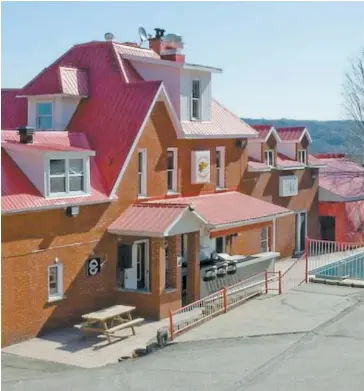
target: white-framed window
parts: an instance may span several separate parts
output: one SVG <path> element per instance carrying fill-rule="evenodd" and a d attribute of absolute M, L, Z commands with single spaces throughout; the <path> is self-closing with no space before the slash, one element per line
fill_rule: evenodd
<path fill-rule="evenodd" d="M 167 151 L 167 186 L 168 192 L 177 192 L 177 179 L 178 175 L 177 158 L 177 148 L 168 148 Z"/>
<path fill-rule="evenodd" d="M 59 299 L 63 297 L 63 266 L 61 263 L 57 263 L 52 265 L 48 267 L 48 300 L 51 300 L 50 301 Z"/>
<path fill-rule="evenodd" d="M 191 111 L 191 118 L 194 120 L 200 120 L 201 118 L 201 89 L 200 80 L 193 80 L 192 82 Z"/>
<path fill-rule="evenodd" d="M 53 128 L 53 103 L 51 102 L 40 102 L 36 103 L 36 129 L 41 130 L 48 130 Z"/>
<path fill-rule="evenodd" d="M 225 176 L 225 148 L 223 147 L 217 147 L 216 150 L 216 188 L 224 188 L 225 184 L 224 182 Z"/>
<path fill-rule="evenodd" d="M 269 250 L 269 227 L 263 227 L 261 230 L 261 236 L 260 240 L 261 248 L 261 252 L 268 252 Z"/>
<path fill-rule="evenodd" d="M 307 150 L 303 149 L 302 149 L 298 151 L 298 161 L 303 164 L 307 164 Z"/>
<path fill-rule="evenodd" d="M 143 197 L 147 195 L 147 153 L 146 149 L 142 149 L 138 151 L 138 196 L 139 196 Z"/>
<path fill-rule="evenodd" d="M 74 195 L 88 193 L 88 166 L 89 168 L 88 158 L 82 158 L 71 157 L 67 158 L 50 158 L 48 168 L 48 196 L 67 195 L 67 194 Z"/>
<path fill-rule="evenodd" d="M 265 150 L 264 153 L 264 162 L 270 167 L 274 167 L 274 150 Z"/>

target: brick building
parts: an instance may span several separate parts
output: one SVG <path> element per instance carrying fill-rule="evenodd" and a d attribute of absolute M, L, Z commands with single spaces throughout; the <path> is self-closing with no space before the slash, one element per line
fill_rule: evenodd
<path fill-rule="evenodd" d="M 216 251 L 234 254 L 253 254 L 275 250 L 285 257 L 301 252 L 306 233 L 316 235 L 318 228 L 317 175 L 318 161 L 308 155 L 310 137 L 306 129 L 253 129 L 211 97 L 211 76 L 221 69 L 186 63 L 181 37 L 158 30 L 156 36 L 149 40 L 149 49 L 110 40 L 75 45 L 22 88 L 2 90 L 2 345 L 8 345 L 50 330 L 75 324 L 83 313 L 118 303 L 135 305 L 139 314 L 154 319 L 165 317 L 171 309 L 181 307 L 181 278 L 177 260 L 180 256 L 187 262 L 187 301 L 199 299 L 199 262 Z"/>

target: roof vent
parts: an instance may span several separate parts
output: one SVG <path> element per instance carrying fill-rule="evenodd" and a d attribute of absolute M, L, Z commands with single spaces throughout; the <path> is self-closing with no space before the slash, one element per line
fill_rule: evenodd
<path fill-rule="evenodd" d="M 105 41 L 112 41 L 114 38 L 114 34 L 110 32 L 108 32 L 104 34 Z"/>
<path fill-rule="evenodd" d="M 20 143 L 25 144 L 32 144 L 33 142 L 33 136 L 35 132 L 35 129 L 31 127 L 27 126 L 23 127 L 21 127 L 17 128 L 20 138 Z"/>

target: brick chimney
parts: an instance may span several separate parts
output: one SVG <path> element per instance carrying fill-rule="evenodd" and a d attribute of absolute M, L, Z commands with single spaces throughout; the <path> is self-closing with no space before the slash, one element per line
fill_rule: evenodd
<path fill-rule="evenodd" d="M 182 37 L 176 34 L 170 34 L 164 35 L 165 30 L 163 29 L 155 28 L 156 34 L 154 38 L 149 38 L 149 47 L 153 50 L 160 55 L 161 59 L 171 61 L 185 63 L 185 56 L 182 51 L 184 45 L 182 39 Z"/>

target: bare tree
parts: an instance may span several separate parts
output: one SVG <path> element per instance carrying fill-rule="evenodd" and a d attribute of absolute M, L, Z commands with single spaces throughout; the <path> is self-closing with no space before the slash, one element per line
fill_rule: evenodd
<path fill-rule="evenodd" d="M 352 120 L 353 124 L 349 131 L 348 137 L 345 138 L 349 148 L 350 154 L 363 159 L 364 155 L 364 48 L 357 58 L 352 61 L 350 68 L 346 74 L 343 89 L 344 108 L 348 119 Z M 362 159 L 361 164 L 364 163 Z"/>

